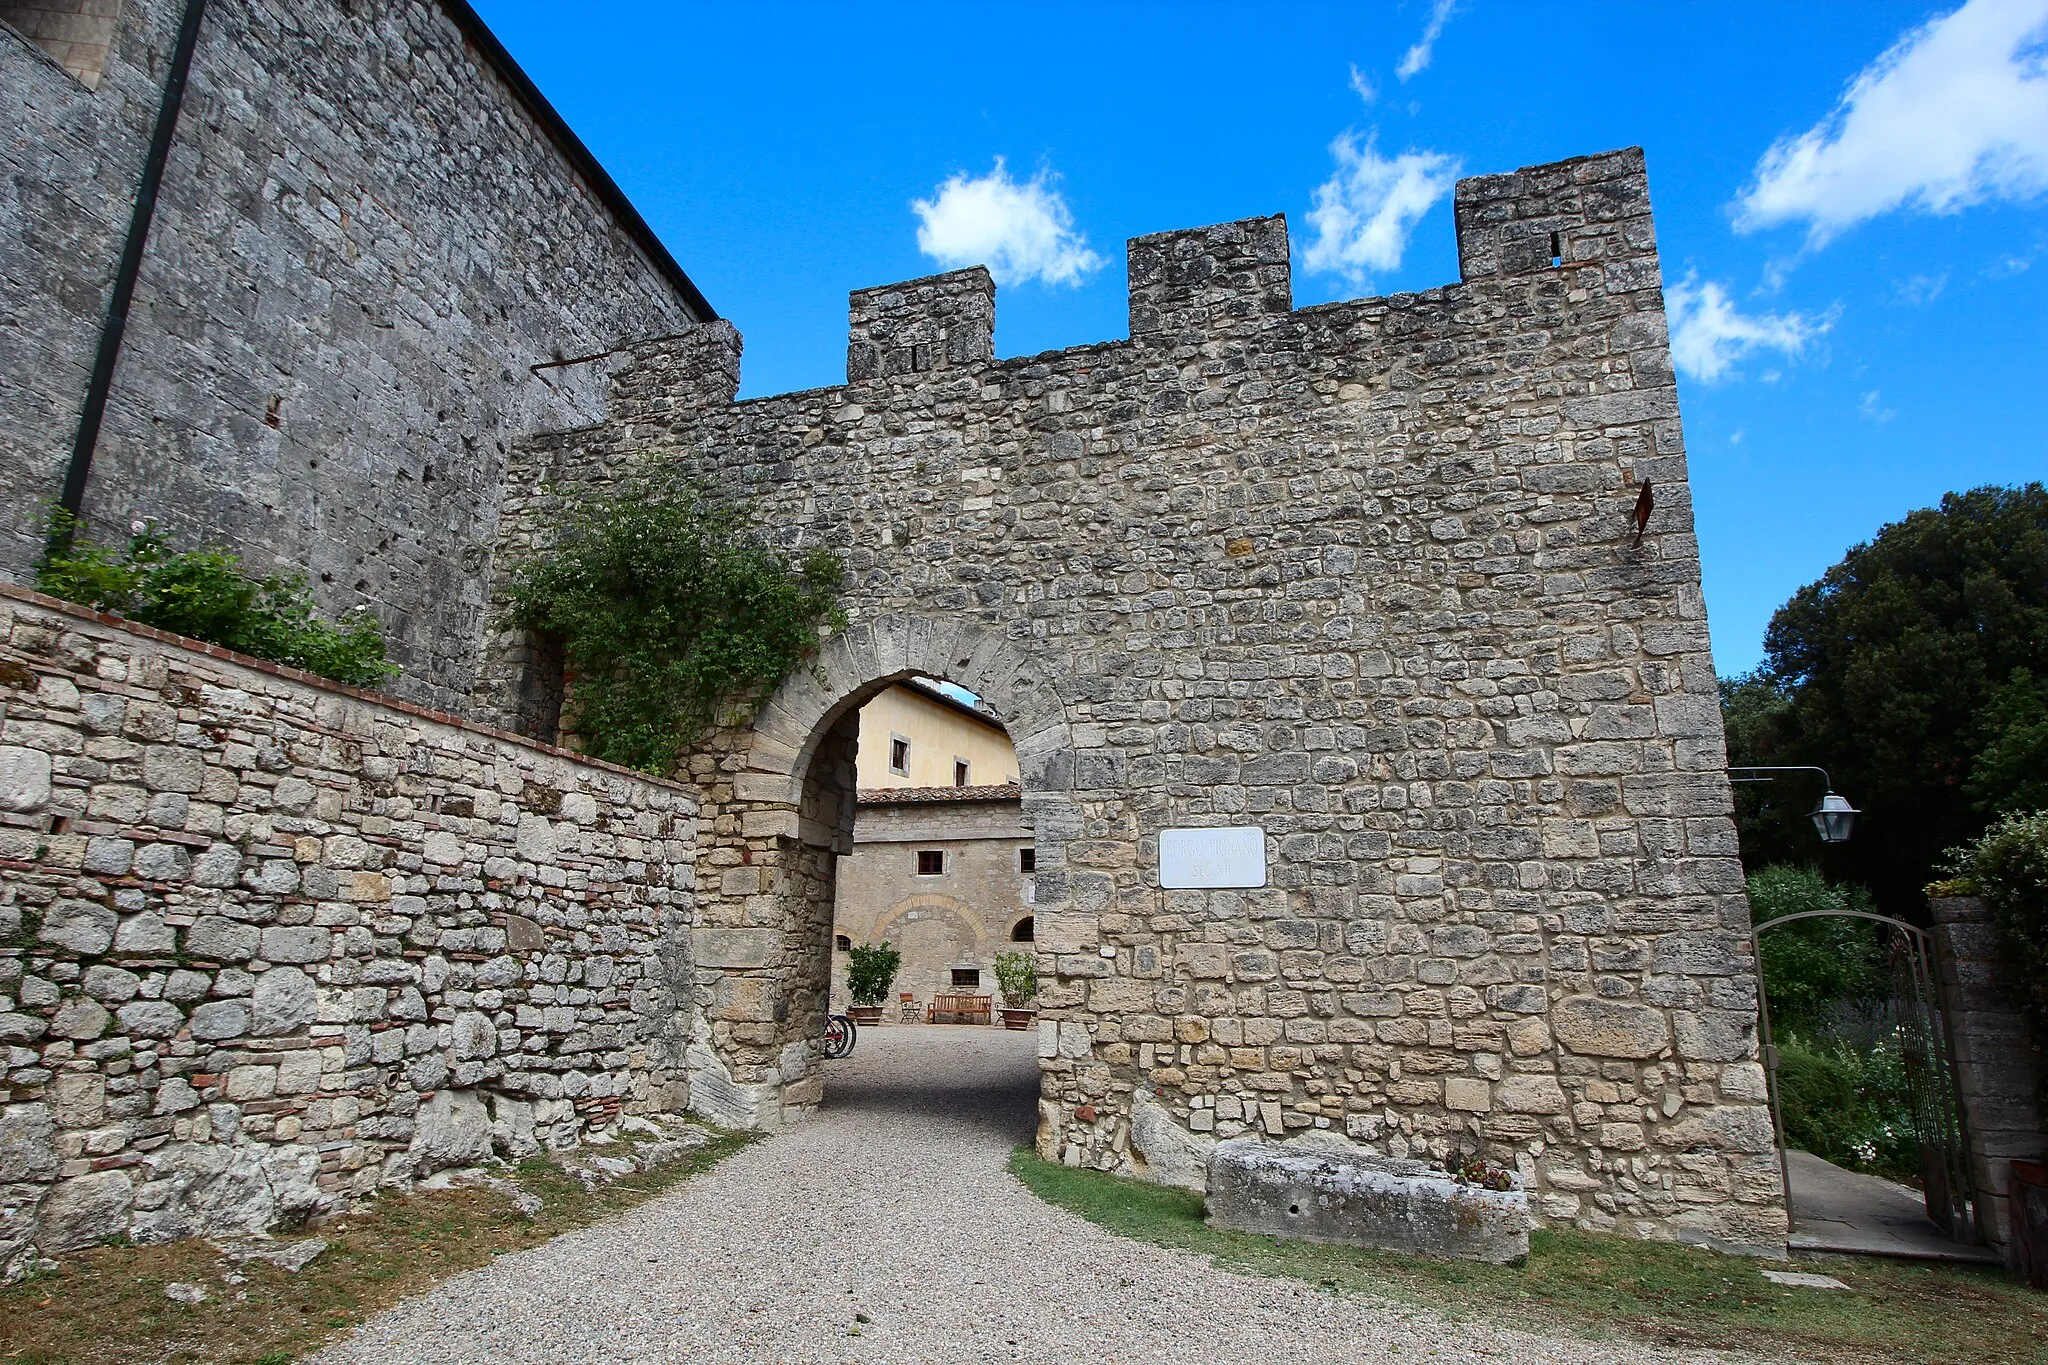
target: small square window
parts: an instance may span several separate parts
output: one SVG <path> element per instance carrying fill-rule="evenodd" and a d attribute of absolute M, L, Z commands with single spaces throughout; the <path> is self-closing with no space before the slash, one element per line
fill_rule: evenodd
<path fill-rule="evenodd" d="M 850 952 L 852 945 L 850 936 L 843 934 L 835 935 L 835 947 L 838 952 Z"/>
<path fill-rule="evenodd" d="M 954 761 L 953 772 L 953 784 L 957 787 L 964 787 L 970 785 L 970 764 L 968 760 L 956 757 Z"/>
<path fill-rule="evenodd" d="M 1019 868 L 1020 872 L 1029 874 L 1035 872 L 1035 847 L 1025 847 L 1018 850 Z"/>
<path fill-rule="evenodd" d="M 956 989 L 978 990 L 981 983 L 981 974 L 979 968 L 952 968 L 950 976 L 951 986 Z"/>
<path fill-rule="evenodd" d="M 896 736 L 891 736 L 889 770 L 897 775 L 908 776 L 908 770 L 910 743 L 908 739 Z"/>
<path fill-rule="evenodd" d="M 941 850 L 919 850 L 917 854 L 917 874 L 921 876 L 938 876 L 944 873 L 945 853 Z"/>

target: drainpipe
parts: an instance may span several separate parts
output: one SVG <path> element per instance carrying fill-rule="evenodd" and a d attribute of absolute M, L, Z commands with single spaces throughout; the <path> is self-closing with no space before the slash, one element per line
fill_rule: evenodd
<path fill-rule="evenodd" d="M 59 504 L 68 519 L 53 538 L 53 546 L 67 545 L 77 518 L 81 517 L 83 499 L 163 175 L 183 101 L 206 0 L 187 0 L 123 249 Z"/>

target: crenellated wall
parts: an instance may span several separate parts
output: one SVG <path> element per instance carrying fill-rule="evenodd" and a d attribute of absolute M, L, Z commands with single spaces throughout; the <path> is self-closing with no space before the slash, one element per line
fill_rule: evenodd
<path fill-rule="evenodd" d="M 89 613 L 0 583 L 0 1262 L 8 1271 L 118 1233 L 148 1242 L 192 1233 L 256 1232 L 444 1167 L 572 1144 L 622 1113 L 687 1109 L 696 798 L 688 790 L 430 712 Z"/>
<path fill-rule="evenodd" d="M 632 459 L 676 460 L 750 500 L 775 536 L 845 555 L 853 622 L 744 729 L 713 737 L 687 766 L 703 800 L 703 858 L 721 871 L 699 896 L 700 1003 L 718 1023 L 692 1074 L 715 1077 L 737 1118 L 772 1126 L 818 1102 L 813 1053 L 833 855 L 851 847 L 845 720 L 868 697 L 909 674 L 951 679 L 989 700 L 1015 740 L 1037 859 L 1043 1078 L 1039 1150 L 1050 1159 L 1183 1180 L 1221 1136 L 1320 1137 L 1399 1157 L 1481 1152 L 1518 1170 L 1545 1222 L 1780 1251 L 1786 1226 L 1756 1039 L 1756 989 L 1645 169 L 1632 149 L 1460 182 L 1455 203 L 1463 281 L 1426 292 L 1293 309 L 1285 219 L 1261 218 L 1132 240 L 1130 338 L 1024 358 L 992 359 L 993 285 L 970 270 L 852 295 L 847 385 L 736 403 L 740 338 L 722 322 L 621 356 L 604 424 L 516 446 L 502 525 L 505 557 L 544 549 L 560 488 L 603 485 Z M 1254 825 L 1264 832 L 1265 885 L 1167 890 L 1158 873 L 1162 829 Z M 545 731 L 560 679 L 537 641 L 495 638 L 476 702 L 483 713 Z"/>

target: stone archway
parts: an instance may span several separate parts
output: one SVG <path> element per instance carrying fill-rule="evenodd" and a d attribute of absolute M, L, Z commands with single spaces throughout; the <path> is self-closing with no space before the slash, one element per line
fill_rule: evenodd
<path fill-rule="evenodd" d="M 724 1124 L 774 1130 L 803 1118 L 823 1099 L 817 1047 L 830 987 L 836 857 L 851 851 L 856 795 L 854 760 L 860 706 L 896 682 L 920 675 L 952 681 L 982 696 L 1005 721 L 1018 757 L 1025 823 L 1036 831 L 1039 925 L 1057 915 L 1064 840 L 1077 826 L 1069 796 L 1073 746 L 1064 708 L 1047 677 L 1002 636 L 972 623 L 893 614 L 862 621 L 829 641 L 811 667 L 787 679 L 748 727 L 724 733 L 692 763 L 702 788 L 693 951 L 699 1007 L 688 1052 L 693 1108 Z"/>

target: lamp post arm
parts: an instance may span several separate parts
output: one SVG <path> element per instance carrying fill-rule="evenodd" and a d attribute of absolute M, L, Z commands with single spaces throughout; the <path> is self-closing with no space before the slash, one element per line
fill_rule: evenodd
<path fill-rule="evenodd" d="M 1817 773 L 1821 775 L 1828 791 L 1833 791 L 1833 784 L 1825 769 L 1808 765 L 1788 765 L 1784 766 L 1750 766 L 1730 767 L 1726 769 L 1734 782 L 1767 782 L 1774 779 L 1767 776 L 1739 776 L 1739 774 L 1765 774 L 1785 772 L 1800 772 Z"/>

